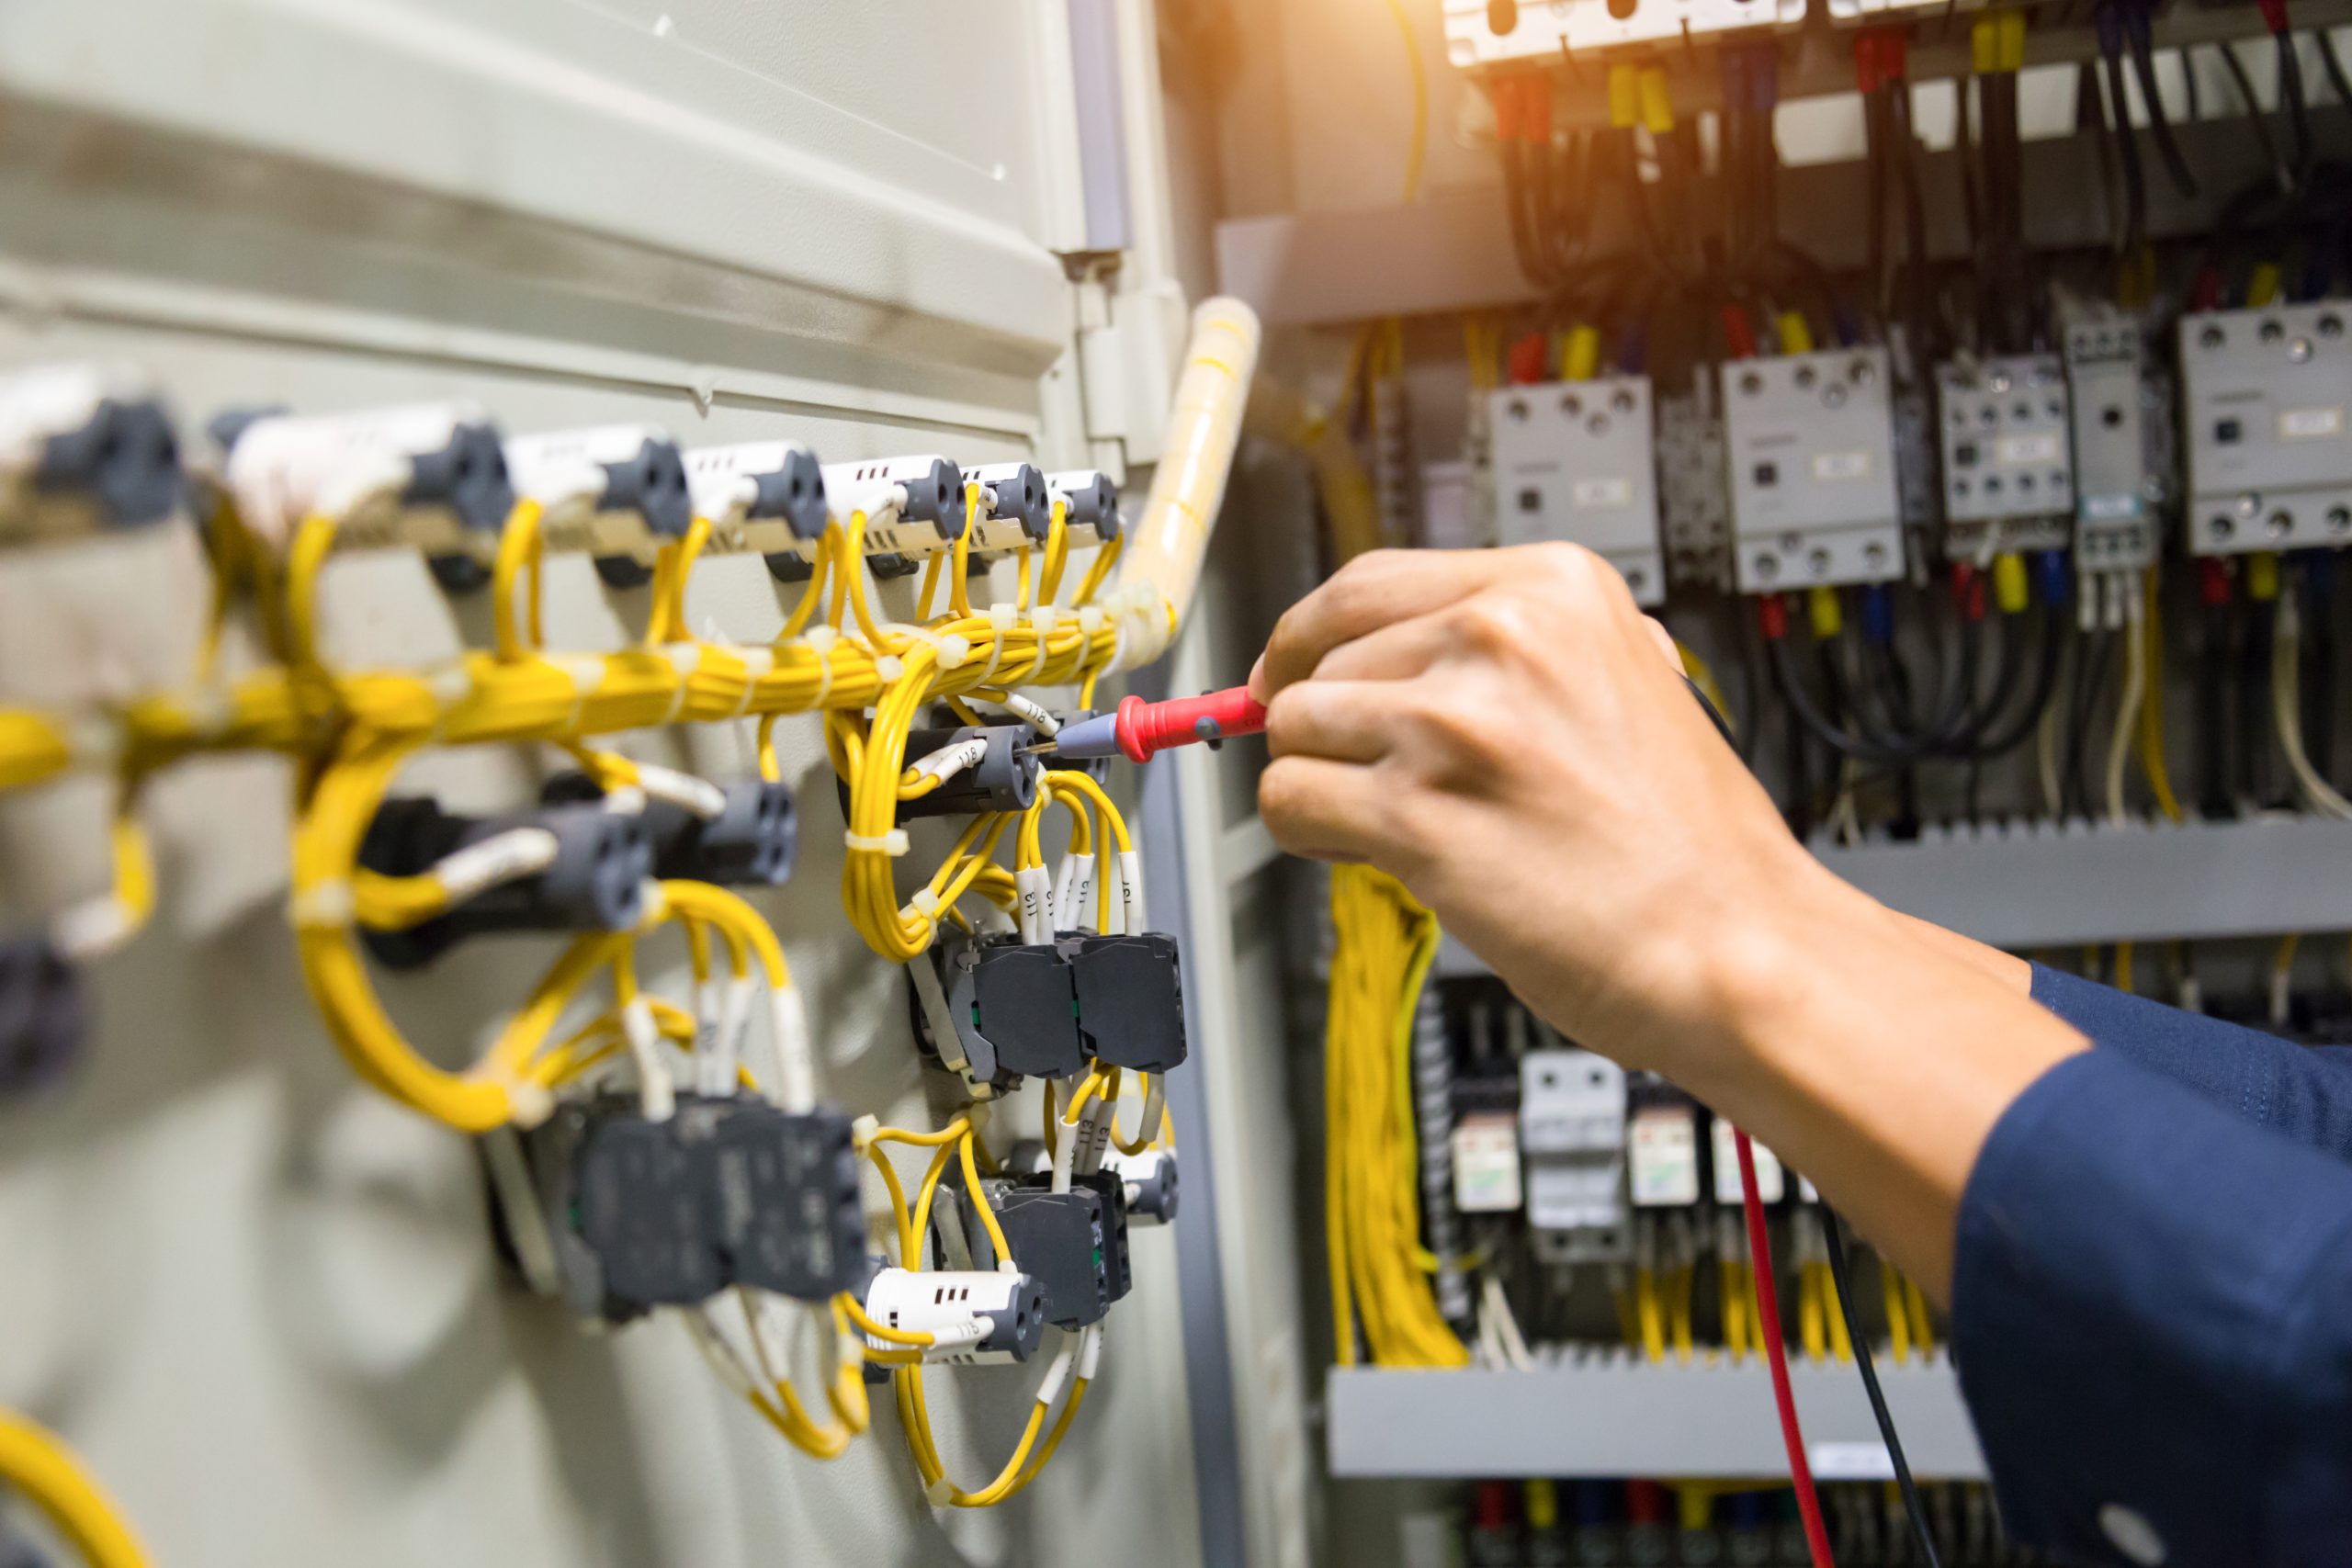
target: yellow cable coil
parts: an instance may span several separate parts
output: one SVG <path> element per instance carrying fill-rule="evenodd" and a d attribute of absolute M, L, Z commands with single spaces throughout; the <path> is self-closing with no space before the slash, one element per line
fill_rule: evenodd
<path fill-rule="evenodd" d="M 0 1411 L 0 1480 L 41 1513 L 93 1568 L 144 1568 L 149 1558 L 110 1499 L 59 1437 L 24 1417 Z"/>
<path fill-rule="evenodd" d="M 1420 1243 L 1409 1056 L 1413 1012 L 1440 938 L 1435 919 L 1393 878 L 1366 867 L 1343 864 L 1332 873 L 1331 908 L 1335 931 L 1326 1047 L 1327 1142 L 1326 1218 L 1337 1351 L 1343 1365 L 1357 1360 L 1358 1330 L 1374 1363 L 1385 1366 L 1454 1367 L 1467 1364 L 1469 1354 L 1438 1311 Z"/>

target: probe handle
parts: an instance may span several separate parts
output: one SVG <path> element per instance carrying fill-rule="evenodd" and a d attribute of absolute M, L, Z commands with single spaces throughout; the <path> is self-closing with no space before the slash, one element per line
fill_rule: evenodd
<path fill-rule="evenodd" d="M 1204 740 L 1215 743 L 1227 739 L 1261 732 L 1266 721 L 1266 708 L 1251 698 L 1246 687 L 1237 687 L 1202 696 L 1148 703 L 1133 694 L 1123 700 L 1116 711 L 1116 738 L 1120 751 L 1136 763 L 1145 763 L 1159 750 Z"/>

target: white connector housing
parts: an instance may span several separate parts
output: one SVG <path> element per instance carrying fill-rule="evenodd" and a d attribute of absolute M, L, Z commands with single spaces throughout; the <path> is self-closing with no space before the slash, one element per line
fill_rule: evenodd
<path fill-rule="evenodd" d="M 950 549 L 967 526 L 961 470 L 944 456 L 922 455 L 824 465 L 823 479 L 836 513 L 845 519 L 858 512 L 865 514 L 865 548 L 867 555 L 895 555 L 918 561 Z"/>
<path fill-rule="evenodd" d="M 684 458 L 693 510 L 710 524 L 709 552 L 787 557 L 812 563 L 831 513 L 822 468 L 813 452 L 797 442 L 775 440 L 689 449 Z"/>
<path fill-rule="evenodd" d="M 487 565 L 514 500 L 497 433 L 485 411 L 470 402 L 446 402 L 313 416 L 264 415 L 245 426 L 235 437 L 220 477 L 247 531 L 282 555 L 303 519 L 317 514 L 335 520 L 337 548 L 413 547 L 433 558 L 464 558 Z"/>
<path fill-rule="evenodd" d="M 684 535 L 691 520 L 692 507 L 680 450 L 669 433 L 655 425 L 631 423 L 514 437 L 503 447 L 509 473 L 518 495 L 541 505 L 540 536 L 550 551 L 628 558 L 650 569 L 663 540 Z"/>
<path fill-rule="evenodd" d="M 1050 503 L 1043 474 L 1033 465 L 1023 462 L 1007 462 L 965 469 L 963 479 L 981 486 L 981 505 L 970 548 L 977 553 L 996 554 L 1045 544 L 1050 529 Z"/>
<path fill-rule="evenodd" d="M 2352 302 L 2325 301 L 2184 316 L 2179 324 L 2183 423 L 2189 491 L 2186 512 L 2191 553 L 2211 556 L 2352 544 L 2352 343 L 2346 340 Z"/>
<path fill-rule="evenodd" d="M 2141 328 L 2135 317 L 2111 316 L 2075 323 L 2065 332 L 2064 350 L 2070 396 L 2076 503 L 2075 557 L 2082 571 L 2141 570 L 2155 563 L 2157 536 L 2153 512 L 2158 487 L 2147 463 L 2143 364 Z"/>
<path fill-rule="evenodd" d="M 943 1343 L 924 1358 L 952 1365 L 1000 1364 L 1027 1360 L 1042 1342 L 1044 1297 L 1042 1285 L 1030 1275 L 997 1270 L 910 1270 L 897 1267 L 879 1269 L 866 1290 L 865 1310 L 874 1322 L 894 1329 L 941 1336 Z M 876 1349 L 902 1348 L 886 1341 L 868 1337 Z M 975 1322 L 986 1325 L 978 1339 L 971 1337 Z"/>
<path fill-rule="evenodd" d="M 151 386 L 133 370 L 107 365 L 72 363 L 0 376 L 0 546 L 76 537 L 113 527 L 150 523 L 183 510 L 179 457 L 169 423 Z"/>

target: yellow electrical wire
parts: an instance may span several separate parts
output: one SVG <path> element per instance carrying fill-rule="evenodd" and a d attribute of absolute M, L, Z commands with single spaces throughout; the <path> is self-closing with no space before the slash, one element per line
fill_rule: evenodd
<path fill-rule="evenodd" d="M 0 1480 L 44 1516 L 93 1568 L 146 1568 L 147 1555 L 110 1497 L 59 1437 L 23 1416 L 0 1411 Z"/>

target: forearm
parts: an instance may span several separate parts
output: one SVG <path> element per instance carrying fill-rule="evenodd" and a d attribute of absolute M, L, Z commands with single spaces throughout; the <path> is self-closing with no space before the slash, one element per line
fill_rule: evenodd
<path fill-rule="evenodd" d="M 1719 1034 L 1667 1069 L 1702 1099 L 1750 1131 L 1806 1176 L 1882 1250 L 1941 1302 L 1949 1299 L 1957 1215 L 1971 1170 L 1995 1123 L 2018 1096 L 2058 1061 L 2086 1047 L 2083 1037 L 1992 968 L 1943 942 L 1824 874 L 1792 893 L 1770 921 L 1729 941 L 1717 969 Z"/>

